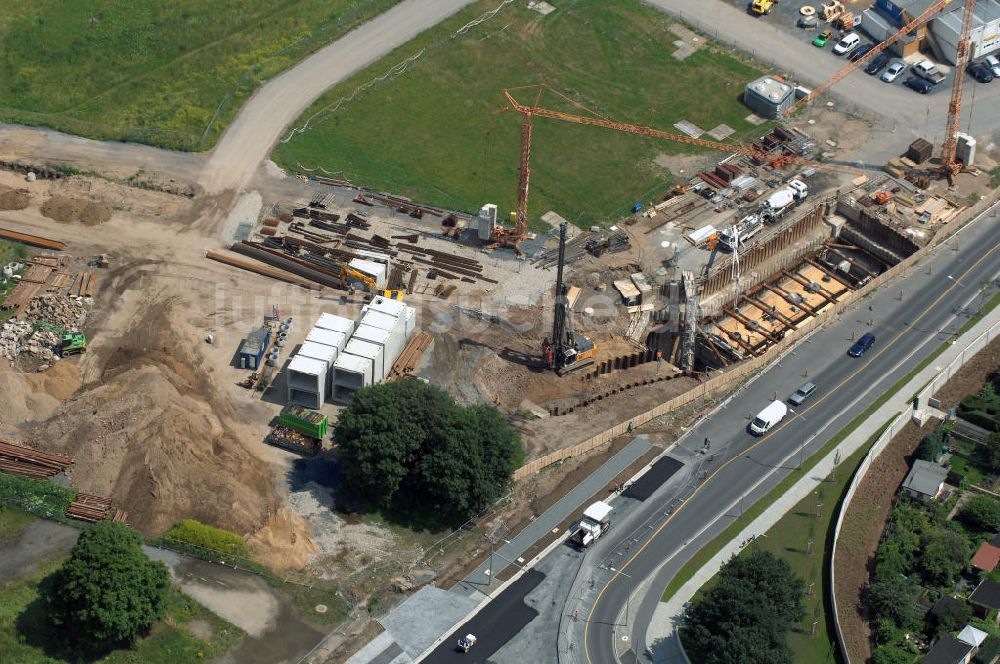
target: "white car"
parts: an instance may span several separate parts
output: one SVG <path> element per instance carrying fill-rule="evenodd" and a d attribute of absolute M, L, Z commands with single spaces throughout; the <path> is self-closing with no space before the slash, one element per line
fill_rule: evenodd
<path fill-rule="evenodd" d="M 846 54 L 853 50 L 860 44 L 861 40 L 860 36 L 853 32 L 851 32 L 843 37 L 833 48 L 833 53 L 836 55 L 841 56 Z"/>
<path fill-rule="evenodd" d="M 995 78 L 1000 78 L 1000 59 L 993 55 L 989 55 L 984 59 L 984 63 L 991 69 L 993 74 Z"/>
<path fill-rule="evenodd" d="M 898 60 L 888 66 L 881 76 L 882 81 L 891 83 L 897 79 L 906 69 L 906 63 Z"/>

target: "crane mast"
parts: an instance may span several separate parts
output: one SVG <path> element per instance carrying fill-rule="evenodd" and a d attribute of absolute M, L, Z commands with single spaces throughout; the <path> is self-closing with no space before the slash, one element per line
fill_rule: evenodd
<path fill-rule="evenodd" d="M 949 103 L 947 120 L 941 162 L 942 168 L 951 183 L 962 166 L 956 160 L 956 154 L 960 121 L 965 72 L 970 55 L 970 33 L 976 0 L 966 0 L 964 8 L 962 29 L 957 47 L 957 52 L 951 98 Z"/>

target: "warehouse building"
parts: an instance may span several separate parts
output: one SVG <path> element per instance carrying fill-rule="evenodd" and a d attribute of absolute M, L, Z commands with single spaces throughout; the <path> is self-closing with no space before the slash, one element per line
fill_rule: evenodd
<path fill-rule="evenodd" d="M 956 64 L 958 44 L 964 17 L 964 7 L 956 2 L 949 6 L 926 25 L 915 30 L 912 35 L 905 36 L 892 50 L 902 56 L 913 55 L 921 49 L 933 53 L 935 57 L 950 65 Z M 877 41 L 881 41 L 901 27 L 913 20 L 935 4 L 935 0 L 876 0 L 874 7 L 864 12 L 861 29 Z M 970 56 L 975 60 L 997 52 L 1000 48 L 1000 0 L 977 0 L 974 11 L 970 33 Z"/>

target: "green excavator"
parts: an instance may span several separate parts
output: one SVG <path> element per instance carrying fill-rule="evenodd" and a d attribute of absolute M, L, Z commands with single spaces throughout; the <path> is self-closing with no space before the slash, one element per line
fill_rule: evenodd
<path fill-rule="evenodd" d="M 36 321 L 32 328 L 32 334 L 40 329 L 43 329 L 55 333 L 61 337 L 57 350 L 58 354 L 64 358 L 69 356 L 86 352 L 87 348 L 87 338 L 83 332 L 69 332 L 63 328 L 46 323 L 42 321 Z"/>

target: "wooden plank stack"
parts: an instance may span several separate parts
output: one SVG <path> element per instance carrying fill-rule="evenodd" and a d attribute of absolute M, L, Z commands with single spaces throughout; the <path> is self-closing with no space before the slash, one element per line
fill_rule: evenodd
<path fill-rule="evenodd" d="M 429 348 L 432 342 L 432 338 L 428 333 L 421 331 L 414 336 L 404 349 L 390 371 L 385 382 L 393 382 L 404 378 L 412 374 L 420 362 L 424 352 Z"/>
<path fill-rule="evenodd" d="M 42 452 L 6 441 L 0 441 L 0 471 L 10 474 L 23 476 L 35 479 L 46 479 L 65 471 L 74 462 L 68 457 L 61 455 Z"/>

